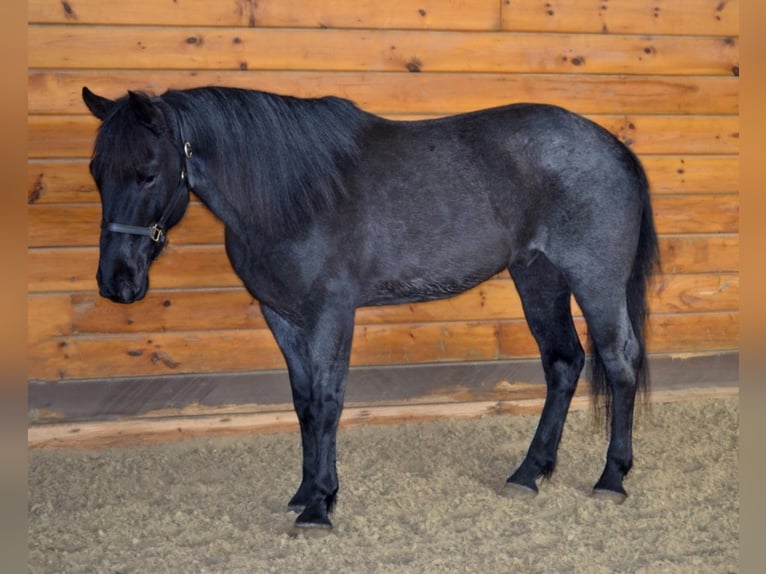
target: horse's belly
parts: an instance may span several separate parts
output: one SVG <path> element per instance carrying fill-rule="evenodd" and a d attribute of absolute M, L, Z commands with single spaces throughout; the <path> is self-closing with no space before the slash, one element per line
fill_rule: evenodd
<path fill-rule="evenodd" d="M 416 279 L 401 281 L 385 281 L 376 285 L 374 290 L 366 301 L 364 301 L 364 305 L 383 305 L 425 301 L 447 298 L 459 294 L 484 281 L 486 278 L 469 281 L 455 281 L 447 279 L 438 281 Z"/>
<path fill-rule="evenodd" d="M 363 305 L 382 305 L 433 300 L 447 298 L 461 293 L 489 279 L 507 267 L 507 259 L 503 257 L 485 257 L 485 260 L 470 266 L 455 263 L 416 269 L 398 268 L 396 272 L 384 273 L 367 282 L 363 297 Z"/>
<path fill-rule="evenodd" d="M 439 240 L 402 242 L 398 241 L 377 243 L 376 249 L 366 249 L 358 268 L 362 271 L 360 285 L 362 292 L 363 305 L 380 305 L 441 299 L 459 294 L 485 281 L 508 267 L 510 260 L 510 244 L 502 234 L 489 234 L 485 228 L 485 234 L 457 234 L 448 238 L 444 237 Z"/>

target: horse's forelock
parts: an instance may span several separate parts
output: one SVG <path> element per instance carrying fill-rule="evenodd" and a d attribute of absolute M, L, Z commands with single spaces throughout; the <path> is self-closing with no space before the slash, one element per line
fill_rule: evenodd
<path fill-rule="evenodd" d="M 125 96 L 115 101 L 111 110 L 101 123 L 96 139 L 92 158 L 94 167 L 113 172 L 117 172 L 141 165 L 148 160 L 148 151 L 154 142 L 153 138 L 166 136 L 175 137 L 168 114 L 172 112 L 167 105 L 161 102 L 153 103 L 156 108 L 156 114 L 150 123 L 144 111 L 136 110 L 131 100 L 132 96 Z"/>

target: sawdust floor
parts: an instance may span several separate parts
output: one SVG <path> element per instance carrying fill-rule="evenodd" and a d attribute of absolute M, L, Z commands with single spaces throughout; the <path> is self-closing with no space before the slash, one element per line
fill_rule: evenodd
<path fill-rule="evenodd" d="M 432 573 L 459 572 L 578 572 L 591 574 L 618 572 L 737 572 L 739 512 L 737 472 L 738 399 L 728 398 L 653 405 L 639 413 L 634 439 L 635 466 L 625 483 L 630 495 L 622 505 L 589 497 L 590 488 L 600 474 L 606 439 L 588 411 L 570 413 L 561 447 L 557 471 L 534 499 L 510 499 L 503 495 L 503 482 L 521 459 L 537 424 L 537 416 L 490 416 L 480 419 L 346 428 L 338 435 L 341 488 L 333 533 L 323 536 L 296 535 L 292 530 L 294 515 L 283 510 L 299 478 L 299 438 L 294 434 L 202 438 L 181 442 L 95 451 L 35 450 L 29 452 L 28 570 L 35 573 L 239 573 L 329 571 L 349 573 L 402 572 Z"/>

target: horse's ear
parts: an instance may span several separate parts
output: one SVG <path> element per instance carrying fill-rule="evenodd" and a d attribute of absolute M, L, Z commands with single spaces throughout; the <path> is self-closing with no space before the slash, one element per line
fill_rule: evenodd
<path fill-rule="evenodd" d="M 140 121 L 150 128 L 156 131 L 159 130 L 161 122 L 161 112 L 146 94 L 139 92 L 129 91 L 128 93 L 130 106 L 136 114 Z"/>
<path fill-rule="evenodd" d="M 91 91 L 87 87 L 83 87 L 82 92 L 82 97 L 86 105 L 94 116 L 103 121 L 108 115 L 114 105 L 114 101 L 108 99 L 97 95 Z"/>

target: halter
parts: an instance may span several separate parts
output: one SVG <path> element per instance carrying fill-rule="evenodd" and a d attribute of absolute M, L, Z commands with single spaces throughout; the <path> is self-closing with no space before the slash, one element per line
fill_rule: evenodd
<path fill-rule="evenodd" d="M 149 237 L 153 243 L 159 244 L 165 240 L 165 231 L 167 222 L 174 212 L 180 200 L 184 197 L 185 193 L 191 190 L 188 183 L 187 174 L 188 169 L 187 160 L 192 157 L 192 150 L 190 142 L 184 140 L 179 120 L 178 127 L 181 138 L 184 142 L 183 147 L 183 164 L 180 175 L 179 186 L 157 222 L 147 227 L 138 226 L 102 221 L 102 229 L 109 231 L 119 233 Z"/>

